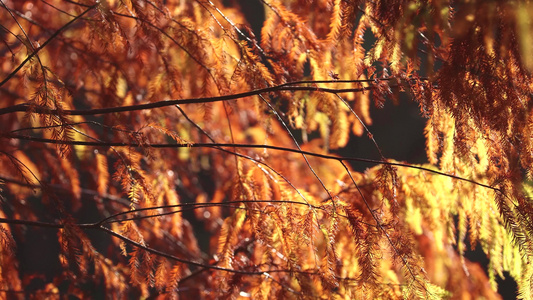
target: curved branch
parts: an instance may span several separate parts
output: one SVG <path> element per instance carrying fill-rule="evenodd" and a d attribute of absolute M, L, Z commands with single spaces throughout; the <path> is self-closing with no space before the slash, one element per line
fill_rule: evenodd
<path fill-rule="evenodd" d="M 116 107 L 81 110 L 63 110 L 51 109 L 47 107 L 35 106 L 31 106 L 32 112 L 47 115 L 55 115 L 59 114 L 66 115 L 77 115 L 82 116 L 108 114 L 122 112 L 127 112 L 166 107 L 183 104 L 193 104 L 217 102 L 230 100 L 234 100 L 246 97 L 260 95 L 258 94 L 280 91 L 313 91 L 331 93 L 362 92 L 368 90 L 374 90 L 376 87 L 349 88 L 341 89 L 321 88 L 317 87 L 295 86 L 288 86 L 286 84 L 240 93 L 221 96 L 197 98 L 166 100 L 144 104 Z M 25 112 L 30 108 L 30 104 L 20 104 L 0 109 L 0 115 L 16 112 Z"/>
<path fill-rule="evenodd" d="M 199 143 L 177 144 L 155 144 L 141 145 L 133 143 L 111 142 L 106 142 L 102 143 L 96 142 L 74 141 L 66 141 L 49 139 L 9 134 L 5 134 L 1 137 L 44 143 L 56 144 L 77 145 L 100 147 L 136 147 L 140 148 L 144 147 L 159 148 L 210 148 L 221 150 L 219 147 L 249 148 L 268 149 L 289 152 L 312 156 L 330 160 L 345 161 L 351 161 L 369 163 L 380 165 L 386 165 L 410 168 L 428 172 L 467 182 L 479 186 L 498 192 L 505 194 L 501 189 L 473 180 L 454 175 L 424 167 L 403 163 L 361 158 L 338 156 L 317 153 L 313 152 L 278 146 L 270 145 L 246 144 L 218 143 Z"/>
<path fill-rule="evenodd" d="M 232 269 L 220 267 L 212 264 L 209 265 L 180 258 L 175 256 L 153 248 L 147 246 L 135 241 L 97 223 L 91 224 L 77 224 L 75 225 L 83 229 L 93 229 L 100 230 L 121 240 L 131 245 L 139 248 L 156 255 L 175 261 L 186 264 L 208 269 L 240 274 L 262 276 L 269 273 L 277 273 L 281 272 L 294 273 L 304 273 L 308 275 L 319 275 L 319 273 L 291 270 L 277 269 L 261 271 L 249 271 Z M 0 218 L 0 223 L 19 225 L 33 226 L 49 228 L 60 229 L 66 226 L 63 224 L 42 222 L 23 220 Z"/>

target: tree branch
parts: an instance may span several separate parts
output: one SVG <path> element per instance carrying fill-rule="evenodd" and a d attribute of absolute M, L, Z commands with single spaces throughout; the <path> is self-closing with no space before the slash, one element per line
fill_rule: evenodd
<path fill-rule="evenodd" d="M 428 172 L 467 182 L 505 194 L 501 189 L 469 179 L 439 171 L 419 166 L 403 163 L 386 161 L 369 159 L 338 156 L 323 154 L 307 151 L 284 147 L 271 145 L 244 144 L 222 143 L 198 143 L 176 144 L 150 144 L 142 145 L 134 143 L 112 142 L 97 142 L 75 141 L 66 141 L 49 139 L 26 136 L 22 135 L 5 134 L 0 136 L 6 138 L 10 138 L 35 142 L 65 145 L 78 145 L 100 147 L 132 147 L 141 148 L 145 147 L 152 148 L 211 148 L 225 151 L 218 147 L 223 147 L 269 149 L 295 153 L 317 157 L 325 159 L 341 161 L 352 161 L 376 164 L 410 168 Z"/>
<path fill-rule="evenodd" d="M 349 88 L 341 89 L 335 89 L 315 87 L 299 86 L 288 86 L 286 84 L 240 93 L 221 96 L 183 99 L 167 100 L 143 104 L 117 107 L 101 108 L 97 109 L 75 110 L 63 110 L 51 109 L 47 107 L 37 106 L 31 106 L 28 104 L 20 104 L 0 109 L 0 115 L 16 112 L 27 112 L 30 108 L 33 113 L 48 115 L 78 115 L 82 116 L 108 114 L 122 112 L 127 112 L 144 110 L 171 106 L 183 104 L 192 104 L 207 103 L 241 99 L 242 98 L 267 93 L 279 91 L 313 91 L 329 93 L 361 92 L 375 89 L 375 87 Z"/>

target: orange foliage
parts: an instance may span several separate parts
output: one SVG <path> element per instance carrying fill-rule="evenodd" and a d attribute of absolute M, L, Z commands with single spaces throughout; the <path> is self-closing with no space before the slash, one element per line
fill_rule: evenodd
<path fill-rule="evenodd" d="M 517 281 L 519 298 L 533 299 L 533 210 L 531 177 L 533 173 L 532 48 L 531 3 L 464 1 L 436 1 L 256 0 L 264 15 L 244 14 L 241 1 L 85 0 L 1 1 L 0 60 L 0 196 L 0 298 L 75 296 L 81 298 L 146 298 L 150 297 L 283 299 L 287 298 L 398 299 L 480 298 L 498 299 L 496 279 L 507 274 Z M 370 104 L 381 108 L 388 101 L 396 102 L 399 93 L 406 93 L 419 104 L 421 115 L 427 118 L 426 141 L 429 164 L 422 166 L 393 161 L 385 157 L 367 126 L 371 125 Z M 345 147 L 350 138 L 371 139 L 380 160 L 334 156 L 329 150 Z M 486 271 L 463 256 L 466 249 L 482 248 L 489 261 Z M 375 165 L 362 174 L 351 169 L 350 162 L 363 162 Z M 252 18 L 264 19 L 262 30 L 253 32 L 248 22 Z"/>

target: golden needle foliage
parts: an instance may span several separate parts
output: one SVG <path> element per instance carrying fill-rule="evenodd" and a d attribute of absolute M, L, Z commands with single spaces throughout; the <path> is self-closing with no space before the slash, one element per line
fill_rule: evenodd
<path fill-rule="evenodd" d="M 18 1 L 0 0 L 0 139 L 1 204 L 0 209 L 0 298 L 56 298 L 70 296 L 82 298 L 146 298 L 150 297 L 288 299 L 298 298 L 379 299 L 498 298 L 496 279 L 507 274 L 517 281 L 519 299 L 533 299 L 533 204 L 530 197 L 533 172 L 533 80 L 531 3 L 519 1 L 440 1 L 256 0 L 265 16 L 243 14 L 238 1 L 206 0 L 76 0 Z M 428 166 L 416 166 L 384 158 L 367 125 L 371 125 L 370 105 L 391 105 L 401 92 L 412 96 L 426 120 Z M 381 160 L 333 156 L 329 150 L 345 147 L 350 138 L 371 139 Z M 479 245 L 489 259 L 487 271 L 463 257 L 464 252 Z M 253 32 L 246 20 L 265 17 L 261 32 Z M 363 173 L 353 171 L 349 163 L 371 163 L 375 165 Z"/>

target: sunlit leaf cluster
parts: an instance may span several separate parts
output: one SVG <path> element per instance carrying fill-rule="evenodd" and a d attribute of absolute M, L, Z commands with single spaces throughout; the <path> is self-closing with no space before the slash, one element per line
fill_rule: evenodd
<path fill-rule="evenodd" d="M 36 0 L 22 1 L 0 0 L 0 298 L 137 298 L 162 297 L 190 299 L 333 299 L 499 299 L 497 279 L 510 276 L 517 282 L 519 299 L 533 299 L 533 187 L 532 39 L 531 4 L 520 1 L 441 1 L 255 0 L 256 13 L 244 11 L 245 1 L 199 0 Z M 372 133 L 371 106 L 395 105 L 406 95 L 417 103 L 426 122 L 425 132 L 428 164 L 420 166 L 387 158 Z M 353 139 L 369 139 L 379 159 L 335 155 Z M 479 246 L 489 261 L 485 269 L 463 256 Z M 255 17 L 264 20 L 261 30 L 254 32 L 249 21 Z M 357 163 L 368 167 L 365 172 L 353 171 Z"/>

